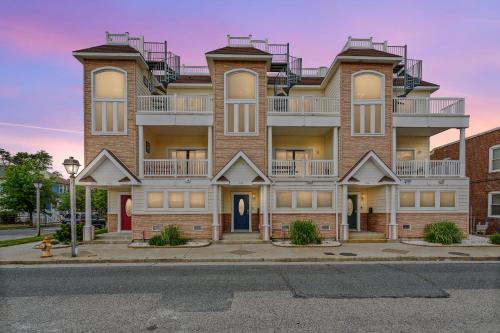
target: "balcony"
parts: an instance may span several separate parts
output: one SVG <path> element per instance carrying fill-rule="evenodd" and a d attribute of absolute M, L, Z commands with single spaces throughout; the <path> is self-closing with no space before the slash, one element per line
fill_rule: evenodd
<path fill-rule="evenodd" d="M 193 125 L 210 126 L 213 122 L 212 112 L 213 112 L 213 95 L 159 95 L 137 96 L 137 125 Z"/>
<path fill-rule="evenodd" d="M 334 176 L 334 160 L 272 160 L 272 176 L 279 177 L 330 177 Z"/>
<path fill-rule="evenodd" d="M 460 161 L 456 160 L 398 160 L 396 163 L 396 169 L 397 175 L 403 178 L 408 177 L 460 177 Z"/>
<path fill-rule="evenodd" d="M 325 97 L 311 96 L 268 96 L 267 101 L 268 125 L 273 126 L 340 126 L 340 105 L 338 99 Z"/>
<path fill-rule="evenodd" d="M 208 176 L 208 159 L 144 159 L 144 176 L 176 177 L 203 177 Z"/>

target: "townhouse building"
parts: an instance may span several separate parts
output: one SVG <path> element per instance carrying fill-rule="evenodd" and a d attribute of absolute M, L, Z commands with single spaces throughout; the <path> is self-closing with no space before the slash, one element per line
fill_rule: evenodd
<path fill-rule="evenodd" d="M 425 225 L 443 219 L 453 220 L 468 233 L 469 180 L 465 173 L 465 132 L 470 118 L 464 113 L 464 98 L 435 98 L 431 96 L 440 87 L 422 79 L 422 61 L 409 58 L 407 46 L 350 37 L 329 66 L 314 68 L 302 68 L 302 58 L 291 55 L 289 44 L 228 35 L 226 45 L 205 53 L 207 64 L 202 66 L 182 66 L 180 57 L 169 50 L 166 42 L 148 42 L 141 36 L 106 33 L 106 44 L 74 51 L 73 55 L 83 64 L 84 90 L 84 121 L 85 167 L 77 177 L 77 183 L 87 187 L 89 212 L 91 186 L 108 189 L 108 226 L 111 231 L 131 232 L 132 239 L 148 239 L 169 224 L 177 224 L 185 237 L 218 240 L 232 232 L 255 232 L 264 240 L 287 237 L 290 225 L 295 219 L 310 219 L 317 225 L 323 237 L 344 240 L 364 232 L 380 233 L 384 239 L 422 237 Z M 451 128 L 458 128 L 460 145 L 458 159 L 430 160 L 430 137 Z"/>
<path fill-rule="evenodd" d="M 466 173 L 470 180 L 470 228 L 471 232 L 479 231 L 477 227 L 478 223 L 484 227 L 487 223 L 486 232 L 489 233 L 500 232 L 500 126 L 490 130 L 470 136 L 466 138 Z M 433 159 L 450 159 L 458 158 L 459 152 L 459 142 L 453 142 L 439 147 L 432 150 L 431 155 Z"/>

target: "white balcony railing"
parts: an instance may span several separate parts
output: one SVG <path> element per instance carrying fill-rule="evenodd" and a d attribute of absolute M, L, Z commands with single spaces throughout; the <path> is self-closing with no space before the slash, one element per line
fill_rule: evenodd
<path fill-rule="evenodd" d="M 340 105 L 338 99 L 325 97 L 307 96 L 269 96 L 267 99 L 267 109 L 268 113 L 285 114 L 311 114 L 315 113 L 322 114 L 339 114 Z"/>
<path fill-rule="evenodd" d="M 326 76 L 327 70 L 328 72 L 328 67 L 317 67 L 313 68 L 302 68 L 302 77 L 322 77 Z"/>
<path fill-rule="evenodd" d="M 208 159 L 144 159 L 144 176 L 208 176 Z"/>
<path fill-rule="evenodd" d="M 465 111 L 464 106 L 465 102 L 463 98 L 439 98 L 417 97 L 399 97 L 393 99 L 393 112 L 397 114 L 422 115 L 464 115 Z"/>
<path fill-rule="evenodd" d="M 405 177 L 439 177 L 460 176 L 460 161 L 456 160 L 398 160 L 396 163 L 396 171 L 398 176 Z"/>
<path fill-rule="evenodd" d="M 329 177 L 334 176 L 334 160 L 272 160 L 272 176 L 283 177 Z"/>
<path fill-rule="evenodd" d="M 183 113 L 189 113 L 212 112 L 213 108 L 213 96 L 207 95 L 166 95 L 156 96 L 150 95 L 148 96 L 138 96 L 137 103 L 137 112 L 160 112 Z"/>
<path fill-rule="evenodd" d="M 180 75 L 209 75 L 209 70 L 208 66 L 190 66 L 182 65 L 180 68 Z"/>

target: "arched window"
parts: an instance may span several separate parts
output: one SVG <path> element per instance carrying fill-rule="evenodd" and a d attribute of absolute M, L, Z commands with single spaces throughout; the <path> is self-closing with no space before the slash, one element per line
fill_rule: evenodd
<path fill-rule="evenodd" d="M 104 68 L 93 71 L 92 76 L 92 132 L 95 134 L 126 134 L 126 125 L 127 121 L 126 110 L 126 72 L 116 68 Z"/>
<path fill-rule="evenodd" d="M 225 133 L 229 135 L 246 135 L 257 134 L 258 130 L 258 75 L 253 71 L 243 70 L 236 70 L 225 73 Z"/>
<path fill-rule="evenodd" d="M 384 85 L 384 75 L 378 72 L 366 71 L 353 74 L 352 81 L 352 135 L 383 135 L 384 133 Z"/>

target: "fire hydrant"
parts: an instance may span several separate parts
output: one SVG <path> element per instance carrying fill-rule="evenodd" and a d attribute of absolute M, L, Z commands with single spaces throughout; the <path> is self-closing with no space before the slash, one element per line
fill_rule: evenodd
<path fill-rule="evenodd" d="M 46 236 L 45 236 L 40 247 L 42 253 L 41 257 L 44 258 L 50 257 L 52 256 L 51 251 L 52 244 L 50 239 Z"/>

